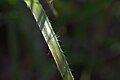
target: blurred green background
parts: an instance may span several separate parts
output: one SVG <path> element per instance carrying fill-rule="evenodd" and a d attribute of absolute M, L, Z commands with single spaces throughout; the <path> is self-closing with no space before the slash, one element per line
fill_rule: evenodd
<path fill-rule="evenodd" d="M 118 0 L 54 0 L 54 6 L 58 14 L 57 16 L 51 23 L 55 31 L 65 55 L 68 61 L 70 67 L 76 80 L 120 80 L 120 1 Z M 58 71 L 52 56 L 51 55 L 42 35 L 29 9 L 27 9 L 26 5 L 22 0 L 16 1 L 18 0 L 1 0 L 0 3 L 0 80 L 62 80 L 62 79 Z"/>

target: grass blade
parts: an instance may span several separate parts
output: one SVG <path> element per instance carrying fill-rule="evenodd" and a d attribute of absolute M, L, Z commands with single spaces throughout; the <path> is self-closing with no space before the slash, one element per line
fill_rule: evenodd
<path fill-rule="evenodd" d="M 44 37 L 46 42 L 47 42 L 47 44 L 52 54 L 57 66 L 59 71 L 60 71 L 61 74 L 63 79 L 66 80 L 74 80 L 74 79 L 73 77 L 70 69 L 67 62 L 62 50 L 59 44 L 56 36 L 48 19 L 48 18 L 45 13 L 41 5 L 38 0 L 24 0 L 28 7 L 31 11 L 32 12 L 37 23 L 38 24 L 41 31 Z M 32 3 L 32 7 L 31 5 Z"/>

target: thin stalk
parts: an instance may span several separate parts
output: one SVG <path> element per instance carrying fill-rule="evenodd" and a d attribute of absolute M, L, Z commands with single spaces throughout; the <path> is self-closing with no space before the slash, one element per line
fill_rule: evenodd
<path fill-rule="evenodd" d="M 37 23 L 38 24 L 41 31 L 48 46 L 52 54 L 58 68 L 58 69 L 60 72 L 63 79 L 64 80 L 74 80 L 73 76 L 72 75 L 72 74 L 67 62 L 62 50 L 59 44 L 56 36 L 48 19 L 48 18 L 45 13 L 39 1 L 37 0 L 24 0 L 28 7 L 31 11 L 32 12 Z M 31 5 L 32 3 L 32 7 Z"/>
<path fill-rule="evenodd" d="M 19 61 L 19 56 L 18 58 L 19 54 L 19 48 L 18 44 L 19 46 L 18 42 L 16 30 L 16 26 L 18 26 L 17 22 L 19 22 L 17 20 L 18 16 L 17 18 L 15 14 L 14 16 L 16 17 L 13 17 L 13 14 L 15 12 L 11 12 L 10 16 L 9 14 L 8 22 L 9 24 L 7 28 L 8 32 L 7 30 L 8 34 L 8 40 L 9 38 L 8 43 L 9 43 L 8 46 L 11 57 L 11 63 L 12 63 L 11 67 L 12 71 L 11 69 L 12 73 L 12 80 L 20 80 L 20 74 Z"/>

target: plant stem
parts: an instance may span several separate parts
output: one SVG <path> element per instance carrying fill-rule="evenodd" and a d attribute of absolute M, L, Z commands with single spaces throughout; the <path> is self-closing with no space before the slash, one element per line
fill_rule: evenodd
<path fill-rule="evenodd" d="M 59 44 L 56 36 L 48 19 L 48 18 L 45 13 L 41 5 L 38 0 L 24 0 L 28 7 L 32 12 L 38 25 L 39 25 L 39 27 L 42 33 L 49 48 L 52 54 L 58 68 L 58 69 L 60 72 L 63 79 L 64 80 L 74 80 L 73 76 L 67 62 L 62 50 Z M 31 5 L 32 3 L 32 7 Z"/>

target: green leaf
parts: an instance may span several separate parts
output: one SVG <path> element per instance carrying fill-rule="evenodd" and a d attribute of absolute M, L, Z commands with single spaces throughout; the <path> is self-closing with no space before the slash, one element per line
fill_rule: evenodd
<path fill-rule="evenodd" d="M 52 28 L 52 27 L 48 19 L 48 18 L 45 13 L 41 5 L 38 0 L 24 0 L 28 7 L 31 11 L 34 16 L 35 19 L 37 23 L 38 24 L 41 31 L 48 46 L 52 54 L 57 66 L 59 71 L 60 71 L 61 75 L 64 80 L 74 80 L 74 79 L 73 77 L 70 69 L 67 62 L 62 50 L 59 44 L 56 36 L 53 29 Z"/>

